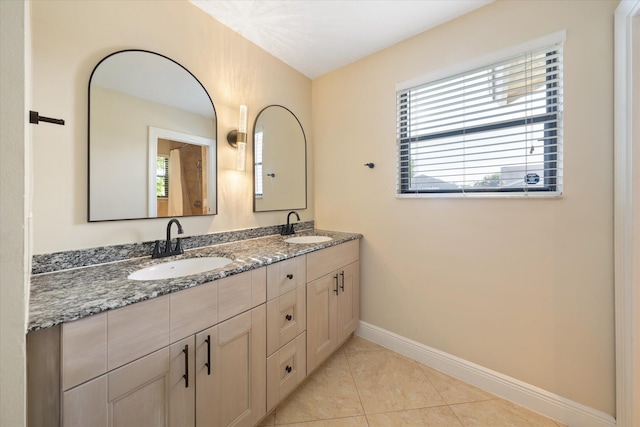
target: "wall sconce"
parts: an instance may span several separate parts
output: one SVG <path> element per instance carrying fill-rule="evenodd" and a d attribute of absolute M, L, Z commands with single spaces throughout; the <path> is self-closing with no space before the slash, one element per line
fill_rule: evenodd
<path fill-rule="evenodd" d="M 241 171 L 245 171 L 246 144 L 247 138 L 247 105 L 240 105 L 238 129 L 230 131 L 227 135 L 227 142 L 233 147 L 237 149 L 237 170 Z"/>

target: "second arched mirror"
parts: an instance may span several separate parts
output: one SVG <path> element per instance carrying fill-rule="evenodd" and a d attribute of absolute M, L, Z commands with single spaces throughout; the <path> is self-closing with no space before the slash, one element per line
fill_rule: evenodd
<path fill-rule="evenodd" d="M 306 186 L 306 138 L 302 127 L 296 116 L 287 108 L 277 105 L 272 105 L 263 109 L 257 116 L 254 131 L 254 212 L 296 209 L 305 209 L 307 205 Z"/>

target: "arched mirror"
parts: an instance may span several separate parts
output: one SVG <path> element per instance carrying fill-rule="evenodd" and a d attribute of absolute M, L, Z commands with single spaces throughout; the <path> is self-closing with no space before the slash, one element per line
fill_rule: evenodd
<path fill-rule="evenodd" d="M 89 81 L 89 132 L 88 221 L 100 221 L 217 214 L 216 178 L 217 174 L 216 131 L 216 114 L 211 98 L 200 82 L 183 66 L 160 54 L 139 50 L 126 50 L 111 54 L 100 61 L 93 71 Z"/>
<path fill-rule="evenodd" d="M 307 208 L 306 185 L 306 138 L 302 127 L 296 116 L 284 106 L 273 105 L 265 108 L 257 115 L 254 132 L 254 211 L 271 211 L 295 209 L 303 209 Z"/>

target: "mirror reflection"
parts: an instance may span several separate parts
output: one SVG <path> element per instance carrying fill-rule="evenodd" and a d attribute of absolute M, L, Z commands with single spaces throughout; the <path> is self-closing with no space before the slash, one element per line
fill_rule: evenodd
<path fill-rule="evenodd" d="M 89 221 L 98 221 L 215 214 L 217 207 L 216 184 L 216 114 L 209 95 L 201 84 L 189 71 L 173 60 L 152 52 L 137 50 L 126 50 L 109 55 L 98 64 L 92 73 L 89 84 Z"/>
<path fill-rule="evenodd" d="M 273 105 L 265 108 L 257 115 L 254 131 L 254 211 L 270 211 L 294 209 L 303 209 L 307 208 L 306 187 L 306 138 L 302 127 L 296 116 L 284 106 Z"/>

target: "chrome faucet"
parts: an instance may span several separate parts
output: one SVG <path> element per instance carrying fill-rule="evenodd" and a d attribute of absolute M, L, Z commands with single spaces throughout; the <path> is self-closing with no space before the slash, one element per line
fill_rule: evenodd
<path fill-rule="evenodd" d="M 176 224 L 178 228 L 178 234 L 183 234 L 183 229 L 179 221 L 175 218 L 170 220 L 167 226 L 165 248 L 164 246 L 164 251 L 160 251 L 160 241 L 156 239 L 154 249 L 152 254 L 152 258 L 159 258 L 182 254 L 184 253 L 184 249 L 182 247 L 180 238 L 177 238 L 175 247 L 172 250 L 171 245 L 171 228 L 172 224 Z"/>
<path fill-rule="evenodd" d="M 296 217 L 299 222 L 300 220 L 299 214 L 294 211 L 292 211 L 288 214 L 287 218 L 287 222 L 285 226 L 284 224 L 281 229 L 281 235 L 288 235 L 295 234 L 295 230 L 294 229 L 293 224 L 290 223 L 290 218 L 293 213 Z"/>

